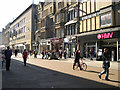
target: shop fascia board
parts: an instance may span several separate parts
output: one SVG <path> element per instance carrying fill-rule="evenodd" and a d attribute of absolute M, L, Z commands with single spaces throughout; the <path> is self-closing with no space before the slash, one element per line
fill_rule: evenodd
<path fill-rule="evenodd" d="M 120 27 L 115 28 L 103 29 L 97 31 L 87 32 L 75 35 L 76 36 L 82 36 L 95 34 L 108 32 L 119 31 L 120 29 Z"/>

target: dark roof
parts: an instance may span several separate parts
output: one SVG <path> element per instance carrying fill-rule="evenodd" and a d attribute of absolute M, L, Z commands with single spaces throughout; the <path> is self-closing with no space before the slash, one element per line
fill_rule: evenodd
<path fill-rule="evenodd" d="M 33 6 L 36 6 L 36 4 L 32 4 L 24 11 L 14 20 L 13 21 L 12 23 L 11 21 L 11 25 L 18 19 L 25 13 Z"/>

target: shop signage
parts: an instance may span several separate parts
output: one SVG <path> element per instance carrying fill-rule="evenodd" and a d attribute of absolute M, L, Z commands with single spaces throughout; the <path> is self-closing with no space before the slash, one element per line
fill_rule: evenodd
<path fill-rule="evenodd" d="M 83 20 L 92 18 L 99 15 L 99 12 L 95 12 L 97 13 L 93 13 L 91 14 L 80 18 L 80 21 Z"/>
<path fill-rule="evenodd" d="M 42 42 L 42 45 L 46 45 L 46 42 Z"/>
<path fill-rule="evenodd" d="M 113 38 L 113 32 L 109 33 L 99 34 L 97 36 L 98 39 L 106 39 Z"/>

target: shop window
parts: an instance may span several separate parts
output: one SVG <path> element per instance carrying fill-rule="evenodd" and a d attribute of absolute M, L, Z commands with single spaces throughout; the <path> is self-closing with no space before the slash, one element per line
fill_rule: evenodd
<path fill-rule="evenodd" d="M 111 12 L 101 15 L 100 20 L 101 23 L 100 24 L 101 28 L 102 27 L 110 26 L 111 24 Z"/>
<path fill-rule="evenodd" d="M 115 15 L 116 19 L 116 25 L 120 25 L 120 4 L 119 4 L 115 6 L 115 14 L 116 16 Z"/>

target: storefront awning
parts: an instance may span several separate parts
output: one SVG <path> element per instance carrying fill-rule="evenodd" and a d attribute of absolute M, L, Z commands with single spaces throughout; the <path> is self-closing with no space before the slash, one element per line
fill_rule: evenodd
<path fill-rule="evenodd" d="M 17 46 L 19 47 L 20 46 L 26 46 L 22 44 L 18 44 L 14 46 L 18 47 Z"/>
<path fill-rule="evenodd" d="M 4 45 L 0 45 L 0 48 L 4 48 L 6 46 Z"/>
<path fill-rule="evenodd" d="M 65 26 L 78 22 L 76 21 L 72 20 L 68 22 L 65 24 Z"/>

